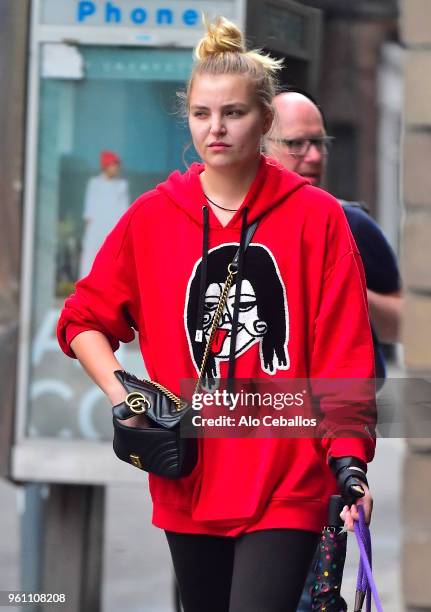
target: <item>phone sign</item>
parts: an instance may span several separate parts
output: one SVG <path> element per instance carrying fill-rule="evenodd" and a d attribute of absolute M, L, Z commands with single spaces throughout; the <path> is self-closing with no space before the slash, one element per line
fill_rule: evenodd
<path fill-rule="evenodd" d="M 200 23 L 200 15 L 198 11 L 192 8 L 187 8 L 180 10 L 164 5 L 161 7 L 146 8 L 141 5 L 126 9 L 117 3 L 111 1 L 107 1 L 102 5 L 90 0 L 82 0 L 78 2 L 76 12 L 76 22 L 83 25 L 89 25 L 96 20 L 100 23 L 100 18 L 105 25 L 113 24 L 126 25 L 155 25 L 159 26 L 168 25 L 180 25 L 193 27 Z"/>

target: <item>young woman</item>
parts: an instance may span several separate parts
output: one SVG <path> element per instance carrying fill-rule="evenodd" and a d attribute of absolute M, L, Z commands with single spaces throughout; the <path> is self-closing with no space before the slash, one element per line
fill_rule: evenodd
<path fill-rule="evenodd" d="M 58 325 L 58 337 L 64 353 L 77 358 L 114 405 L 123 401 L 127 393 L 112 373 L 121 367 L 114 354 L 120 342 L 130 342 L 138 330 L 141 350 L 150 377 L 180 395 L 180 380 L 196 378 L 203 347 L 223 277 L 215 268 L 226 263 L 242 241 L 246 228 L 258 218 L 260 222 L 233 286 L 212 347 L 209 377 L 215 376 L 259 379 L 326 378 L 368 378 L 373 376 L 373 357 L 361 263 L 338 201 L 260 154 L 261 140 L 274 119 L 271 105 L 279 63 L 266 56 L 245 50 L 238 28 L 221 17 L 213 24 L 195 50 L 197 59 L 188 86 L 186 100 L 190 131 L 202 164 L 194 164 L 184 175 L 177 172 L 133 204 L 106 239 L 88 276 L 77 283 L 76 292 L 67 300 Z M 185 612 L 294 612 L 326 516 L 329 496 L 352 481 L 362 488 L 361 502 L 369 520 L 372 500 L 365 482 L 366 462 L 372 460 L 375 440 L 365 432 L 370 419 L 363 417 L 362 437 L 342 437 L 310 438 L 200 439 L 199 461 L 190 475 L 175 481 L 150 475 L 154 525 L 166 531 Z M 342 514 L 349 529 L 357 515 L 357 507 L 353 505 Z M 329 414 L 331 403 L 323 394 L 319 405 L 324 423 Z M 236 314 L 234 296 L 237 290 L 242 291 Z"/>

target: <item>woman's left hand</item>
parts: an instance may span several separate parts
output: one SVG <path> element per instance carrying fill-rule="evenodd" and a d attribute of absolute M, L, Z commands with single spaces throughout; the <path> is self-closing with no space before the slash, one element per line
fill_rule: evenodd
<path fill-rule="evenodd" d="M 366 524 L 370 523 L 373 505 L 373 499 L 368 487 L 363 482 L 362 484 L 366 494 L 362 497 L 357 499 L 355 504 L 352 504 L 350 508 L 346 505 L 340 514 L 341 519 L 344 521 L 346 530 L 353 532 L 354 530 L 354 521 L 359 520 L 359 514 L 357 506 L 362 504 L 364 511 Z"/>

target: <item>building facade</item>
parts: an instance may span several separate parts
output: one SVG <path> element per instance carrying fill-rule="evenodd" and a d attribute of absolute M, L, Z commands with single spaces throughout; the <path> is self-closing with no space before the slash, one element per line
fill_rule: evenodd
<path fill-rule="evenodd" d="M 402 237 L 403 275 L 406 292 L 406 301 L 403 325 L 403 338 L 407 371 L 409 377 L 419 376 L 429 381 L 431 374 L 431 251 L 430 245 L 431 225 L 431 178 L 429 168 L 431 152 L 431 32 L 429 25 L 431 18 L 431 4 L 426 0 L 402 0 L 401 27 L 402 39 L 406 47 L 404 73 L 405 101 L 403 135 L 403 196 L 405 208 L 405 218 Z M 431 610 L 431 585 L 429 569 L 431 553 L 431 525 L 430 521 L 431 489 L 429 485 L 431 477 L 431 441 L 429 424 L 431 413 L 431 402 L 428 396 L 425 402 L 417 403 L 410 412 L 410 429 L 413 436 L 407 440 L 408 450 L 405 463 L 403 497 L 404 542 L 402 551 L 403 577 L 403 587 L 406 609 L 421 611 Z M 417 426 L 424 424 L 419 432 Z"/>

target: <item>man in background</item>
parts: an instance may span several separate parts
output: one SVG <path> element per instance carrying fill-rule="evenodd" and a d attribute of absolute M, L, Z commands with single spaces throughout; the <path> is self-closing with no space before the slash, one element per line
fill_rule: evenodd
<path fill-rule="evenodd" d="M 363 261 L 365 271 L 370 318 L 372 325 L 376 366 L 376 379 L 384 379 L 386 370 L 384 358 L 379 342 L 390 343 L 398 341 L 402 301 L 400 279 L 396 258 L 390 246 L 380 228 L 358 203 L 340 201 Z M 323 116 L 317 105 L 304 94 L 294 91 L 279 93 L 273 100 L 276 116 L 273 127 L 265 143 L 266 152 L 289 170 L 296 172 L 307 179 L 315 186 L 321 186 L 324 176 L 330 139 L 327 135 Z"/>

